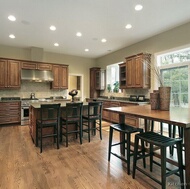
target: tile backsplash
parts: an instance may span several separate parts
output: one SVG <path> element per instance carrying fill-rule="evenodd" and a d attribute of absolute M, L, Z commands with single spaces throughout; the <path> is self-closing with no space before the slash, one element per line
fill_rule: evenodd
<path fill-rule="evenodd" d="M 51 90 L 50 87 L 50 83 L 48 82 L 36 82 L 22 81 L 20 89 L 10 89 L 0 90 L 0 97 L 15 97 L 26 98 L 30 98 L 30 94 L 33 93 L 35 93 L 35 97 L 38 98 L 47 98 L 51 96 L 63 96 L 67 97 L 68 90 Z"/>

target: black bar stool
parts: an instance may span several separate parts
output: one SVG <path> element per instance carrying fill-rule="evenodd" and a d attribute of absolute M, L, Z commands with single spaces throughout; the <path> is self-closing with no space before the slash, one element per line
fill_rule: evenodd
<path fill-rule="evenodd" d="M 71 134 L 76 134 L 76 139 L 78 134 L 79 134 L 80 142 L 81 145 L 82 143 L 82 116 L 83 106 L 83 102 L 73 102 L 71 103 L 66 103 L 66 107 L 65 116 L 63 116 L 61 117 L 60 132 L 60 141 L 62 141 L 62 136 L 65 136 L 66 138 L 66 147 L 68 147 L 68 136 Z M 76 126 L 74 127 L 74 129 L 72 125 Z"/>
<path fill-rule="evenodd" d="M 133 151 L 131 149 L 131 134 L 134 133 L 138 132 L 142 133 L 143 131 L 144 130 L 140 128 L 136 128 L 125 124 L 114 124 L 110 125 L 109 139 L 108 156 L 108 161 L 110 161 L 111 154 L 122 160 L 127 163 L 127 173 L 130 174 L 130 157 L 133 156 Z M 112 152 L 112 147 L 119 145 L 124 145 L 124 149 L 126 149 L 127 153 L 126 158 L 116 153 Z M 120 142 L 112 144 L 113 134 L 113 132 L 114 130 L 119 132 L 123 134 L 122 136 L 123 136 Z M 125 134 L 128 137 L 126 138 L 125 139 Z M 145 166 L 145 160 L 144 162 L 144 168 Z M 125 144 L 127 145 L 125 148 Z M 123 153 L 125 154 L 124 151 Z"/>
<path fill-rule="evenodd" d="M 181 188 L 184 188 L 184 182 L 182 157 L 182 139 L 180 138 L 172 138 L 161 135 L 157 133 L 153 132 L 149 131 L 151 132 L 148 132 L 137 134 L 135 136 L 134 156 L 133 163 L 133 173 L 132 177 L 135 178 L 135 175 L 136 169 L 138 170 L 162 186 L 162 189 L 166 189 L 166 177 L 171 176 L 169 175 L 175 174 L 179 176 L 180 178 L 181 184 Z M 147 172 L 141 168 L 137 166 L 137 160 L 141 159 L 146 157 L 150 157 L 150 171 L 152 172 L 153 167 L 153 163 L 154 163 L 161 166 L 161 181 L 157 179 Z M 178 168 L 171 170 L 166 167 L 166 148 L 172 146 L 172 145 L 176 145 L 177 147 L 178 161 Z M 161 164 L 153 160 L 154 153 L 153 150 L 153 145 L 154 145 L 160 148 L 161 156 Z M 148 143 L 149 145 L 149 152 L 148 152 L 143 155 L 139 154 L 138 152 L 139 144 L 139 140 L 141 140 L 142 148 L 143 151 L 145 151 L 144 142 Z"/>
<path fill-rule="evenodd" d="M 175 125 L 168 124 L 168 136 L 171 138 L 175 138 L 179 137 L 183 139 L 184 141 L 184 129 L 182 127 Z M 176 145 L 172 145 L 171 147 L 170 145 L 170 155 L 173 156 L 174 152 L 174 148 L 176 148 Z M 160 122 L 160 133 L 161 135 L 165 134 L 163 132 L 163 124 L 164 123 Z M 154 121 L 151 121 L 151 129 L 150 131 L 154 132 Z M 184 144 L 182 141 L 182 148 L 183 152 L 185 150 L 184 148 Z M 176 129 L 178 129 L 178 134 L 177 136 Z"/>
<path fill-rule="evenodd" d="M 59 127 L 60 121 L 59 123 L 60 117 L 60 104 L 41 104 L 40 113 L 40 118 L 36 120 L 36 146 L 38 146 L 38 141 L 40 138 L 40 153 L 42 153 L 42 148 L 43 138 L 52 137 L 54 137 L 54 143 L 57 138 L 57 149 L 59 149 Z M 45 128 L 46 130 L 48 128 L 52 128 L 53 131 L 45 132 Z"/>
<path fill-rule="evenodd" d="M 90 131 L 92 131 L 95 136 L 96 134 L 96 130 L 98 130 L 100 135 L 100 139 L 102 140 L 102 102 L 98 101 L 88 102 L 88 112 L 86 116 L 86 114 L 82 116 L 83 122 L 83 132 L 87 132 L 88 134 L 88 140 L 90 143 Z"/>

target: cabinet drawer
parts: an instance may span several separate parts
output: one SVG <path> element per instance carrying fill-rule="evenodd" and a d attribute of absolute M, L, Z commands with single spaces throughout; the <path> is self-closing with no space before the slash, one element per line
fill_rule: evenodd
<path fill-rule="evenodd" d="M 139 127 L 139 118 L 132 116 L 126 115 L 125 118 L 125 123 L 131 126 L 135 127 Z"/>
<path fill-rule="evenodd" d="M 52 70 L 52 65 L 50 64 L 38 63 L 37 65 L 37 69 L 40 70 Z"/>
<path fill-rule="evenodd" d="M 22 67 L 20 68 L 25 69 L 37 69 L 37 63 L 27 62 L 22 62 Z"/>
<path fill-rule="evenodd" d="M 17 123 L 20 122 L 20 116 L 14 117 L 10 117 L 10 115 L 8 119 L 7 117 L 1 118 L 0 116 L 0 125 L 3 124 L 13 123 Z"/>

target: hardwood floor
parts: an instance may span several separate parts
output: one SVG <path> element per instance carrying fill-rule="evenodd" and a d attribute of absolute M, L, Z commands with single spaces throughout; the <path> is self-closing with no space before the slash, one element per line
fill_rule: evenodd
<path fill-rule="evenodd" d="M 56 145 L 43 146 L 43 153 L 40 154 L 40 149 L 34 145 L 29 134 L 29 128 L 26 126 L 6 126 L 0 127 L 0 188 L 3 189 L 61 189 L 100 189 L 104 188 L 109 189 L 156 189 L 161 187 L 156 183 L 137 171 L 135 179 L 132 179 L 131 175 L 127 175 L 126 164 L 121 162 L 118 158 L 111 156 L 111 162 L 107 161 L 109 128 L 104 122 L 103 133 L 103 140 L 99 140 L 99 135 L 93 136 L 89 144 L 86 135 L 84 135 L 82 146 L 79 143 L 79 139 L 69 142 L 69 147 L 65 148 L 65 143 L 61 144 L 59 150 L 56 149 Z M 168 183 L 167 188 L 181 188 L 177 185 L 180 179 L 176 176 L 172 176 L 167 179 Z M 154 173 L 159 176 L 159 170 L 155 165 Z M 114 135 L 115 139 L 114 140 L 118 139 L 118 135 Z"/>

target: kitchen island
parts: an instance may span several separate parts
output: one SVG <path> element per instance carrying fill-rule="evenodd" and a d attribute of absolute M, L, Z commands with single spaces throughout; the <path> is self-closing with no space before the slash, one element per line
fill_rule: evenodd
<path fill-rule="evenodd" d="M 41 104 L 59 104 L 60 102 L 61 106 L 61 116 L 64 116 L 65 115 L 65 111 L 66 103 L 68 103 L 68 101 L 58 101 L 54 102 L 56 101 L 41 102 L 37 101 L 39 102 L 35 102 L 30 104 L 29 113 L 29 124 L 30 134 L 35 145 L 36 143 L 36 120 L 40 118 L 40 110 Z M 83 102 L 83 112 L 85 112 L 87 110 L 88 104 L 87 102 Z M 49 131 L 44 131 L 47 132 L 52 132 L 48 130 Z M 48 138 L 47 139 L 48 141 Z"/>

